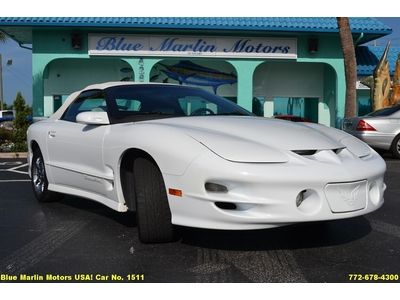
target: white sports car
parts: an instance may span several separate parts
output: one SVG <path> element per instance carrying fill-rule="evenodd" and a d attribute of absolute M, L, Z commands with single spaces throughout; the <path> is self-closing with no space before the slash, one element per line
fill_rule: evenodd
<path fill-rule="evenodd" d="M 63 194 L 70 194 L 94 200 L 120 212 L 132 210 L 137 212 L 139 236 L 142 242 L 160 242 L 173 240 L 175 225 L 215 229 L 253 229 L 270 228 L 300 222 L 338 219 L 359 216 L 376 210 L 383 204 L 385 161 L 365 143 L 342 131 L 314 123 L 300 123 L 254 116 L 230 101 L 197 88 L 177 85 L 116 82 L 93 85 L 72 94 L 53 116 L 30 126 L 28 136 L 30 171 L 34 194 L 39 201 L 49 201 L 59 198 Z"/>

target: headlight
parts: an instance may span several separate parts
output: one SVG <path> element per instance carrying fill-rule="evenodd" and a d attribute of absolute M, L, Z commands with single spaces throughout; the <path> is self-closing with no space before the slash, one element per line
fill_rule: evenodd
<path fill-rule="evenodd" d="M 349 136 L 340 140 L 340 144 L 341 143 L 351 152 L 355 155 L 361 158 L 367 156 L 371 154 L 371 150 L 369 146 L 367 144 L 356 138 L 351 136 Z"/>

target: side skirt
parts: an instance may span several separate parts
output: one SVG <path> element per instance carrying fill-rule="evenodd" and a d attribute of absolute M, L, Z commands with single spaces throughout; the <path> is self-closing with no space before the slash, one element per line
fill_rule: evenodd
<path fill-rule="evenodd" d="M 105 205 L 110 208 L 119 212 L 124 212 L 128 211 L 128 207 L 125 205 L 121 203 L 116 202 L 110 199 L 100 195 L 90 192 L 66 186 L 55 184 L 53 184 L 49 183 L 48 189 L 52 191 L 58 192 L 66 194 L 73 195 L 81 197 L 101 203 Z"/>

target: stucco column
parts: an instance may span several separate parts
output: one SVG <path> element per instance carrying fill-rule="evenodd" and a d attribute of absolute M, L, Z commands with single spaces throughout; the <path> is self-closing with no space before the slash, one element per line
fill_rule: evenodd
<path fill-rule="evenodd" d="M 329 64 L 332 68 L 336 75 L 336 84 L 335 82 L 336 90 L 333 96 L 337 96 L 336 97 L 335 119 L 331 121 L 331 124 L 335 124 L 335 127 L 340 128 L 342 121 L 344 117 L 345 101 L 346 88 L 345 83 L 345 74 L 343 60 L 341 59 L 333 59 L 328 62 L 326 60 L 325 63 Z"/>
<path fill-rule="evenodd" d="M 237 75 L 237 84 L 238 88 L 237 93 L 237 104 L 251 112 L 252 110 L 253 88 L 253 75 L 255 70 L 257 66 L 264 61 L 239 60 L 226 60 L 230 63 L 235 67 Z"/>
<path fill-rule="evenodd" d="M 133 57 L 135 58 L 123 58 L 123 60 L 127 62 L 132 68 L 134 73 L 134 81 L 137 82 L 150 82 L 150 74 L 151 70 L 155 64 L 162 60 L 157 58 L 137 57 Z"/>
<path fill-rule="evenodd" d="M 32 105 L 33 117 L 44 117 L 44 79 L 43 77 L 46 66 L 50 60 L 49 58 L 42 54 L 38 54 L 32 53 L 32 67 L 33 81 L 33 85 L 32 89 L 33 95 Z"/>
<path fill-rule="evenodd" d="M 346 83 L 345 76 L 344 63 L 339 63 L 341 64 L 337 64 L 334 68 L 336 72 L 337 76 L 336 87 L 337 92 L 336 103 L 336 117 L 335 124 L 338 129 L 341 125 L 344 117 L 345 106 L 346 92 Z"/>

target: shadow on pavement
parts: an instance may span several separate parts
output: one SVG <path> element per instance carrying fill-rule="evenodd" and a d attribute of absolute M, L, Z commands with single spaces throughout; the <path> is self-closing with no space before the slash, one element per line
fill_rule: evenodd
<path fill-rule="evenodd" d="M 182 239 L 182 243 L 198 247 L 219 249 L 226 250 L 252 251 L 261 250 L 290 249 L 324 247 L 341 244 L 345 244 L 363 237 L 367 235 L 372 231 L 368 220 L 364 217 L 357 217 L 357 218 L 320 222 L 305 223 L 270 229 L 260 230 L 230 231 L 197 229 L 180 227 Z"/>
<path fill-rule="evenodd" d="M 364 216 L 354 218 L 322 222 L 316 222 L 302 223 L 270 229 L 256 230 L 213 230 L 193 228 L 178 226 L 176 228 L 181 238 L 177 243 L 181 243 L 186 245 L 204 248 L 247 251 L 282 249 L 298 249 L 303 248 L 326 247 L 336 245 L 345 244 L 361 238 L 369 234 L 372 230 L 368 220 Z M 57 215 L 57 218 L 71 218 L 73 215 L 77 217 L 84 215 L 88 218 L 88 213 L 93 214 L 90 216 L 101 219 L 103 218 L 111 219 L 124 226 L 131 227 L 136 227 L 137 225 L 135 212 L 130 212 L 122 213 L 114 211 L 96 202 L 76 197 L 66 196 L 62 201 L 53 203 L 47 203 L 42 206 L 43 211 L 49 219 L 52 215 Z"/>
<path fill-rule="evenodd" d="M 63 199 L 57 202 L 47 203 L 42 203 L 42 209 L 47 217 L 56 216 L 59 218 L 68 218 L 74 215 L 79 214 L 75 217 L 88 217 L 88 213 L 91 214 L 91 217 L 97 217 L 111 219 L 120 224 L 127 227 L 137 227 L 136 214 L 133 212 L 118 212 L 111 209 L 101 204 L 94 201 L 82 198 L 71 196 L 66 195 Z"/>

